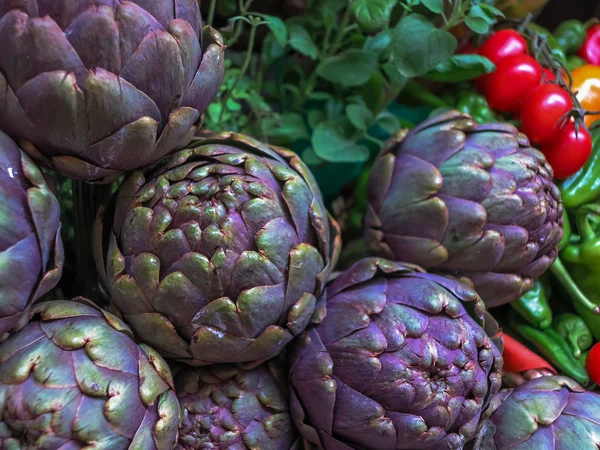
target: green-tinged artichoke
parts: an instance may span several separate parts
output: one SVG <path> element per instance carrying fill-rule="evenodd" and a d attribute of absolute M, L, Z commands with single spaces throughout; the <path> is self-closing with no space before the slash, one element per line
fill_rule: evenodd
<path fill-rule="evenodd" d="M 272 360 L 252 370 L 244 370 L 234 365 L 215 365 L 204 368 L 189 368 L 178 373 L 175 379 L 175 385 L 183 416 L 180 428 L 179 445 L 186 450 L 190 449 L 267 450 L 288 450 L 301 448 L 289 411 L 286 379 L 279 364 Z"/>
<path fill-rule="evenodd" d="M 28 309 L 33 302 L 56 286 L 62 274 L 64 258 L 63 247 L 60 232 L 60 208 L 56 198 L 49 188 L 41 172 L 28 156 L 24 154 L 8 136 L 0 131 L 0 225 L 0 341 L 6 338 L 9 332 L 19 329 L 26 324 L 29 317 Z"/>
<path fill-rule="evenodd" d="M 292 151 L 266 145 L 242 135 L 224 133 L 195 141 L 192 148 L 181 151 L 162 161 L 151 174 L 134 173 L 122 185 L 111 209 L 97 221 L 95 255 L 104 285 L 110 294 L 112 304 L 141 338 L 166 356 L 193 365 L 248 362 L 271 358 L 307 326 L 339 252 L 339 229 L 327 213 L 318 187 L 310 171 Z"/>
<path fill-rule="evenodd" d="M 291 410 L 296 425 L 305 439 L 327 450 L 459 449 L 475 436 L 483 410 L 500 387 L 502 359 L 499 351 L 482 327 L 484 310 L 483 302 L 471 287 L 453 279 L 425 273 L 419 267 L 368 257 L 358 262 L 327 286 L 327 314 L 321 323 L 305 331 L 291 346 L 290 360 Z"/>
<path fill-rule="evenodd" d="M 480 434 L 475 442 L 474 449 L 479 450 L 596 450 L 600 447 L 600 395 L 594 392 L 586 391 L 574 381 L 561 376 L 547 376 L 531 380 L 511 390 L 500 391 L 492 400 L 486 416 L 491 416 L 485 423 Z"/>
<path fill-rule="evenodd" d="M 452 111 L 428 120 L 389 143 L 375 162 L 369 182 L 369 204 L 365 219 L 365 239 L 372 252 L 388 258 L 417 264 L 432 272 L 470 278 L 487 306 L 497 306 L 517 299 L 531 288 L 534 280 L 546 271 L 557 257 L 557 245 L 562 236 L 563 208 L 558 188 L 552 183 L 553 173 L 542 153 L 529 146 L 528 139 L 510 124 L 492 124 L 478 125 L 467 115 Z"/>
<path fill-rule="evenodd" d="M 82 301 L 56 301 L 36 304 L 31 311 L 31 322 L 0 345 L 0 449 L 45 449 L 49 450 L 87 448 L 118 450 L 122 449 L 167 450 L 173 448 L 177 440 L 180 411 L 173 385 L 172 375 L 165 361 L 152 349 L 143 345 L 139 346 L 133 341 L 130 329 L 117 317 Z"/>
<path fill-rule="evenodd" d="M 91 181 L 111 181 L 122 173 L 153 163 L 174 149 L 189 143 L 206 108 L 217 93 L 223 78 L 224 50 L 221 36 L 210 27 L 203 28 L 197 0 L 0 0 L 0 128 L 13 137 L 34 160 L 69 177 Z"/>

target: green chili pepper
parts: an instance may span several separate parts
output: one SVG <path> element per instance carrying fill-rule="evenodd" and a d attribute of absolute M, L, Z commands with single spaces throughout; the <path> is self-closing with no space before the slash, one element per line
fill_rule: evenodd
<path fill-rule="evenodd" d="M 591 333 L 585 322 L 580 316 L 569 313 L 565 313 L 556 317 L 553 323 L 552 328 L 570 345 L 573 355 L 578 359 L 580 359 L 582 352 L 590 349 L 593 344 L 593 338 Z"/>
<path fill-rule="evenodd" d="M 561 257 L 557 261 L 563 258 L 567 267 L 570 280 L 564 285 L 567 289 L 575 287 L 585 298 L 589 302 L 597 308 L 600 303 L 600 204 L 591 203 L 581 206 L 577 211 L 576 215 L 577 235 L 578 239 L 573 239 L 560 253 Z M 592 309 L 588 308 L 585 302 L 575 301 L 574 306 L 577 313 L 586 323 L 595 339 L 600 341 L 600 316 L 594 313 Z"/>
<path fill-rule="evenodd" d="M 587 36 L 585 24 L 578 20 L 568 20 L 561 23 L 554 31 L 554 36 L 558 42 L 558 43 L 564 50 L 568 54 L 573 54 L 577 53 L 585 41 Z"/>
<path fill-rule="evenodd" d="M 513 316 L 510 325 L 520 336 L 533 346 L 557 369 L 565 375 L 572 378 L 583 386 L 588 385 L 590 381 L 586 370 L 582 363 L 574 357 L 567 343 L 554 329 L 550 328 L 542 331 L 528 325 L 521 323 Z"/>
<path fill-rule="evenodd" d="M 584 59 L 580 57 L 575 55 L 572 55 L 567 58 L 567 69 L 572 72 L 573 71 L 580 67 L 585 65 L 588 64 Z"/>
<path fill-rule="evenodd" d="M 474 91 L 468 91 L 460 94 L 456 108 L 462 112 L 471 115 L 476 122 L 481 123 L 488 123 L 497 121 L 497 117 L 493 110 L 489 106 L 487 101 L 484 96 Z"/>
<path fill-rule="evenodd" d="M 536 280 L 532 289 L 515 301 L 509 305 L 524 319 L 533 326 L 540 329 L 548 328 L 552 323 L 552 311 L 548 302 L 549 294 L 549 280 L 545 277 L 541 277 Z"/>
<path fill-rule="evenodd" d="M 530 30 L 534 32 L 546 41 L 551 50 L 552 54 L 564 65 L 567 63 L 565 50 L 563 48 L 549 30 L 535 23 L 531 23 L 527 25 Z M 534 49 L 531 47 L 532 41 L 530 44 L 530 50 L 533 54 Z"/>
<path fill-rule="evenodd" d="M 593 145 L 592 153 L 585 165 L 576 173 L 564 181 L 560 185 L 561 195 L 564 206 L 568 208 L 574 208 L 593 201 L 600 196 L 600 129 L 592 129 Z"/>

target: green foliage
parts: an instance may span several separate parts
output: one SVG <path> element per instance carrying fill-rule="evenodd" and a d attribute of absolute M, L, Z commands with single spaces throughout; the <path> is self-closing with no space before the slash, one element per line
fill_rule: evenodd
<path fill-rule="evenodd" d="M 485 33 L 501 13 L 486 1 L 476 0 L 308 0 L 305 14 L 283 21 L 276 17 L 251 12 L 252 0 L 219 0 L 219 8 L 230 12 L 230 21 L 224 32 L 227 47 L 232 49 L 244 36 L 249 44 L 247 50 L 228 50 L 228 68 L 223 86 L 216 100 L 209 108 L 205 119 L 206 127 L 215 131 L 232 130 L 250 134 L 271 143 L 290 147 L 301 154 L 304 160 L 315 169 L 327 163 L 362 165 L 380 150 L 385 139 L 405 125 L 388 109 L 411 78 L 422 77 L 445 82 L 461 82 L 495 70 L 493 64 L 487 59 L 474 55 L 454 55 L 458 40 L 448 31 L 463 22 L 477 33 Z M 254 39 L 258 28 L 267 28 L 268 33 L 260 45 Z M 235 13 L 231 12 L 233 3 L 238 4 Z"/>

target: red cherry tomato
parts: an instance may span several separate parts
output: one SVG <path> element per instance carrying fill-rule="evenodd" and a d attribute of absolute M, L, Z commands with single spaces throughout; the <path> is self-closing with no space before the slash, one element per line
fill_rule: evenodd
<path fill-rule="evenodd" d="M 507 29 L 496 32 L 491 36 L 477 49 L 477 53 L 487 58 L 496 65 L 503 59 L 509 56 L 521 54 L 526 54 L 528 51 L 527 41 L 516 30 Z M 484 92 L 490 74 L 479 77 L 476 81 L 477 88 Z"/>
<path fill-rule="evenodd" d="M 525 96 L 533 89 L 539 85 L 542 77 L 542 68 L 536 60 L 528 55 L 521 54 L 507 57 L 502 60 L 498 63 L 496 71 L 490 74 L 485 89 L 485 95 L 489 105 L 493 109 L 501 112 L 512 113 L 518 111 Z"/>
<path fill-rule="evenodd" d="M 597 343 L 592 347 L 587 356 L 586 361 L 586 369 L 591 380 L 596 384 L 600 384 L 600 343 Z"/>
<path fill-rule="evenodd" d="M 562 180 L 576 173 L 585 163 L 591 154 L 592 148 L 592 138 L 589 132 L 585 129 L 580 127 L 576 134 L 575 125 L 572 121 L 566 124 L 553 142 L 547 144 L 540 149 L 545 155 L 548 162 L 553 167 L 555 179 Z"/>
<path fill-rule="evenodd" d="M 543 72 L 542 82 L 545 83 L 553 82 L 557 79 L 556 75 L 553 71 L 549 69 L 544 67 L 542 70 Z"/>
<path fill-rule="evenodd" d="M 564 89 L 557 85 L 551 84 L 544 84 L 533 89 L 526 96 L 521 107 L 521 112 L 520 116 L 522 124 L 522 130 L 534 144 L 546 144 L 556 139 L 561 130 L 559 121 L 573 108 L 573 102 L 571 97 Z"/>

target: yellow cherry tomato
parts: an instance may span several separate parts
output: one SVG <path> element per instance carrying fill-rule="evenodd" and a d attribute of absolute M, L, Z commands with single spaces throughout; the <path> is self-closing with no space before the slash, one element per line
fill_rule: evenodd
<path fill-rule="evenodd" d="M 592 65 L 584 65 L 574 70 L 571 74 L 573 81 L 572 91 L 577 92 L 577 97 L 583 108 L 589 111 L 600 111 L 600 66 Z M 591 126 L 596 120 L 600 119 L 600 115 L 585 116 L 585 122 L 587 126 Z"/>

